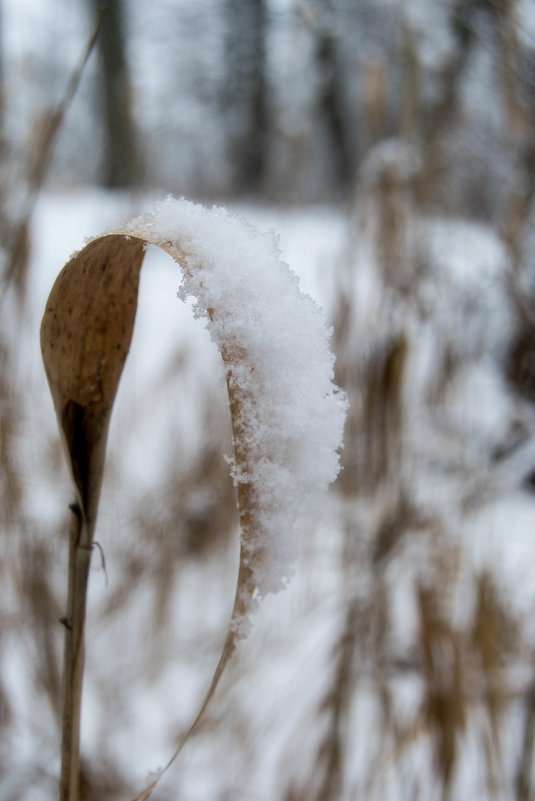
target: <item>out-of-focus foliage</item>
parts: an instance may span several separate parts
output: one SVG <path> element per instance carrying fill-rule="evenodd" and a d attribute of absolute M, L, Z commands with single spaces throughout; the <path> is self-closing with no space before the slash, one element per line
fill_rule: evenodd
<path fill-rule="evenodd" d="M 315 265 L 317 293 L 333 322 L 338 381 L 351 398 L 341 478 L 311 520 L 297 575 L 287 591 L 264 604 L 251 637 L 242 647 L 203 727 L 161 787 L 159 798 L 309 801 L 487 798 L 527 801 L 533 796 L 534 691 L 531 570 L 535 472 L 534 221 L 535 11 L 529 0 L 420 2 L 162 0 L 149 4 L 125 1 L 122 18 L 132 125 L 140 169 L 131 182 L 161 190 L 227 200 L 243 197 L 287 203 L 345 200 L 334 209 L 247 208 L 259 224 L 280 224 L 284 254 L 299 272 Z M 82 737 L 84 799 L 117 799 L 142 788 L 146 772 L 164 763 L 197 709 L 228 622 L 237 559 L 235 498 L 224 455 L 231 447 L 221 375 L 198 331 L 174 342 L 163 335 L 160 299 L 153 349 L 142 351 L 151 379 L 127 379 L 117 405 L 97 537 L 105 555 L 106 574 L 95 550 L 91 578 L 86 696 Z M 0 312 L 0 801 L 54 799 L 57 780 L 58 729 L 68 484 L 37 350 L 37 330 L 45 298 L 44 280 L 86 236 L 139 209 L 135 195 L 86 194 L 59 203 L 55 223 L 40 227 L 54 201 L 47 194 L 32 227 L 22 229 L 42 144 L 42 122 L 56 106 L 93 26 L 89 3 L 26 3 L 3 0 L 1 33 L 3 113 L 0 207 L 3 293 Z M 106 151 L 98 58 L 95 51 L 61 129 L 48 174 L 54 188 L 105 181 Z"/>
<path fill-rule="evenodd" d="M 369 148 L 384 138 L 401 135 L 423 147 L 429 164 L 427 197 L 451 213 L 463 209 L 478 217 L 491 218 L 496 212 L 501 190 L 516 165 L 515 153 L 530 124 L 525 112 L 533 102 L 534 29 L 532 0 L 419 2 L 370 2 L 366 0 L 180 0 L 162 0 L 149 4 L 117 0 L 111 6 L 95 53 L 56 152 L 53 174 L 56 181 L 157 186 L 179 194 L 227 197 L 234 192 L 265 192 L 275 199 L 296 201 L 337 198 L 351 190 L 360 165 Z M 38 4 L 4 0 L 2 39 L 5 138 L 9 144 L 35 145 L 43 115 L 63 90 L 65 75 L 92 28 L 95 2 L 77 0 L 66 8 L 59 0 Z"/>

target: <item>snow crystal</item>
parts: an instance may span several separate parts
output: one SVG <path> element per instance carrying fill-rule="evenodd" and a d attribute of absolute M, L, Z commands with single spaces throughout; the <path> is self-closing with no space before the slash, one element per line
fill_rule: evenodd
<path fill-rule="evenodd" d="M 282 260 L 274 233 L 261 233 L 243 219 L 219 207 L 206 208 L 188 201 L 169 198 L 156 204 L 152 213 L 129 221 L 114 232 L 146 239 L 171 253 L 184 271 L 179 298 L 194 297 L 194 315 L 206 318 L 206 327 L 226 362 L 228 386 L 240 398 L 234 421 L 235 446 L 245 457 L 232 467 L 235 483 L 247 483 L 255 510 L 255 531 L 241 543 L 260 595 L 279 590 L 292 573 L 297 553 L 298 520 L 314 496 L 336 478 L 340 468 L 337 450 L 341 445 L 347 404 L 344 394 L 333 384 L 334 357 L 330 348 L 330 334 L 319 306 L 299 289 L 297 277 Z"/>

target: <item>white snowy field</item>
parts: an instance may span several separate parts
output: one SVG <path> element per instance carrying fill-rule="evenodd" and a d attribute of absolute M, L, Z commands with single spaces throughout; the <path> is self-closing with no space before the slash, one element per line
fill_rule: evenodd
<path fill-rule="evenodd" d="M 493 798 L 510 799 L 521 747 L 523 694 L 530 679 L 530 613 L 535 596 L 531 573 L 535 501 L 524 480 L 535 466 L 534 411 L 508 388 L 499 367 L 514 324 L 505 286 L 504 249 L 490 229 L 454 220 L 417 221 L 411 230 L 424 266 L 407 289 L 394 296 L 382 286 L 373 236 L 337 208 L 286 209 L 252 206 L 234 208 L 261 230 L 276 229 L 283 258 L 299 276 L 301 289 L 314 298 L 337 327 L 341 296 L 352 309 L 340 358 L 346 370 L 354 358 L 354 385 L 345 387 L 356 403 L 377 343 L 402 331 L 409 352 L 402 392 L 402 443 L 396 477 L 370 491 L 334 488 L 310 510 L 295 576 L 285 591 L 265 598 L 199 730 L 161 782 L 154 799 L 278 801 L 321 797 L 333 741 L 342 742 L 336 798 L 401 799 L 418 793 L 427 799 L 442 798 L 439 735 L 435 737 L 421 655 L 422 625 L 418 588 L 430 588 L 444 601 L 441 609 L 454 636 L 471 636 L 478 576 L 487 570 L 519 632 L 515 647 L 500 649 L 499 749 L 492 739 L 492 722 L 473 680 L 469 643 L 463 693 L 467 696 L 465 721 L 457 726 L 451 798 L 484 797 L 490 771 L 484 743 L 495 756 Z M 238 560 L 236 520 L 225 526 L 232 534 L 196 555 L 178 542 L 188 525 L 220 512 L 206 474 L 220 473 L 231 448 L 223 370 L 217 350 L 190 308 L 176 297 L 181 273 L 169 257 L 153 249 L 144 262 L 134 337 L 113 415 L 97 538 L 106 563 L 95 550 L 90 584 L 82 752 L 91 774 L 120 778 L 120 798 L 141 791 L 150 773 L 166 764 L 180 735 L 192 720 L 218 658 L 232 606 Z M 67 505 L 73 497 L 56 440 L 55 419 L 39 352 L 39 325 L 49 290 L 63 263 L 90 238 L 151 207 L 153 200 L 89 189 L 41 196 L 34 218 L 26 301 L 21 308 L 9 294 L 2 303 L 7 346 L 15 353 L 11 379 L 19 400 L 16 463 L 21 489 L 22 538 L 14 521 L 3 542 L 2 597 L 4 626 L 0 664 L 0 685 L 9 709 L 0 755 L 0 801 L 53 799 L 58 768 L 58 719 L 38 666 L 39 659 L 60 660 L 61 625 L 54 629 L 47 654 L 38 631 L 28 620 L 26 546 L 43 557 L 56 620 L 61 616 L 65 587 Z M 371 556 L 387 510 L 396 509 L 400 486 L 417 512 L 384 560 Z M 441 356 L 446 352 L 457 367 L 431 411 L 429 401 Z M 520 429 L 521 443 L 499 462 L 489 454 L 506 449 Z M 342 682 L 343 644 L 350 642 L 349 675 Z M 346 449 L 357 448 L 366 431 L 346 436 Z M 335 708 L 336 688 L 344 683 L 342 710 Z M 384 605 L 384 630 L 376 616 Z M 174 546 L 173 509 L 178 510 Z M 207 463 L 199 456 L 208 441 Z"/>

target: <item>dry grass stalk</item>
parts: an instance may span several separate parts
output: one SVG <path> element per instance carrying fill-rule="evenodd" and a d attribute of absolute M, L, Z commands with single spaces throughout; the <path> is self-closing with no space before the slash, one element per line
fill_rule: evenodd
<path fill-rule="evenodd" d="M 136 311 L 139 276 L 147 239 L 113 234 L 92 241 L 66 265 L 58 277 L 48 300 L 41 330 L 41 348 L 60 430 L 70 466 L 77 497 L 73 512 L 70 542 L 68 604 L 65 626 L 65 674 L 63 718 L 61 801 L 78 801 L 80 701 L 83 670 L 84 630 L 87 582 L 105 456 L 107 435 L 115 395 L 129 348 Z M 220 659 L 198 714 L 158 778 L 137 797 L 136 801 L 143 801 L 150 796 L 160 777 L 174 761 L 196 727 L 212 697 L 240 636 L 240 625 L 250 608 L 255 586 L 251 561 L 244 558 L 244 547 L 253 535 L 256 523 L 256 508 L 251 486 L 243 480 L 237 483 L 242 549 L 231 623 Z M 232 365 L 236 363 L 236 354 L 223 348 L 221 354 L 227 369 L 227 385 L 237 467 L 245 466 L 249 459 L 239 420 L 243 399 L 239 386 L 232 381 Z M 163 248 L 178 262 L 183 254 L 179 243 L 169 243 Z M 210 309 L 212 319 L 220 310 Z"/>
<path fill-rule="evenodd" d="M 507 122 L 507 134 L 519 140 L 524 140 L 531 135 L 531 123 L 526 107 L 519 96 L 518 87 L 518 75 L 517 62 L 519 50 L 517 23 L 515 19 L 517 0 L 504 0 L 495 4 L 494 11 L 496 19 L 495 25 L 498 42 L 498 75 L 501 86 L 504 108 L 504 115 Z"/>
<path fill-rule="evenodd" d="M 10 285 L 14 286 L 19 302 L 23 301 L 26 287 L 29 247 L 29 224 L 36 202 L 41 190 L 57 136 L 80 83 L 86 65 L 98 36 L 103 16 L 101 11 L 85 47 L 79 63 L 70 76 L 64 95 L 58 105 L 46 118 L 31 153 L 24 205 L 15 221 L 10 218 L 11 193 L 4 185 L 0 194 L 0 215 L 2 222 L 5 259 L 0 269 L 0 303 Z M 32 609 L 31 615 L 40 649 L 35 671 L 39 685 L 50 702 L 53 712 L 57 712 L 60 680 L 55 650 L 54 628 L 51 624 L 55 609 L 54 598 L 43 567 L 44 553 L 40 553 L 38 545 L 27 541 L 23 562 L 23 589 Z M 2 522 L 6 525 L 10 517 L 29 541 L 30 535 L 22 508 L 22 491 L 16 470 L 11 468 L 15 453 L 14 438 L 20 413 L 14 413 L 3 392 L 4 377 L 9 375 L 9 351 L 2 338 L 0 345 L 2 351 L 0 369 L 0 448 L 4 480 L 0 486 L 2 499 Z M 6 158 L 5 143 L 2 136 L 0 156 Z M 37 567 L 33 564 L 34 556 L 40 561 Z"/>
<path fill-rule="evenodd" d="M 366 132 L 366 139 L 369 146 L 378 141 L 384 136 L 386 127 L 387 113 L 388 80 L 387 64 L 383 61 L 375 58 L 368 58 L 362 65 L 362 109 Z"/>
<path fill-rule="evenodd" d="M 79 801 L 79 737 L 84 655 L 84 638 L 87 585 L 104 463 L 108 429 L 116 391 L 130 344 L 136 312 L 139 272 L 144 255 L 143 243 L 136 241 L 120 241 L 118 236 L 113 243 L 93 242 L 80 254 L 73 258 L 58 276 L 48 300 L 41 328 L 41 345 L 44 364 L 77 496 L 73 511 L 69 542 L 68 592 L 65 626 L 64 676 L 62 714 L 62 766 L 60 784 L 60 801 Z"/>
<path fill-rule="evenodd" d="M 54 111 L 48 116 L 43 127 L 36 150 L 36 156 L 30 168 L 28 179 L 28 191 L 24 209 L 12 230 L 8 230 L 8 260 L 0 277 L 0 300 L 10 284 L 14 281 L 20 284 L 24 284 L 24 275 L 28 257 L 28 232 L 30 220 L 48 168 L 57 136 L 78 88 L 86 65 L 96 43 L 104 17 L 105 11 L 101 10 L 98 14 L 94 28 L 88 40 L 80 62 L 71 75 L 63 97 Z M 5 202 L 4 196 L 0 196 L 0 201 Z"/>
<path fill-rule="evenodd" d="M 477 596 L 472 625 L 466 649 L 469 654 L 472 650 L 476 666 L 475 673 L 477 685 L 481 699 L 475 698 L 476 702 L 480 700 L 488 718 L 490 733 L 485 739 L 483 750 L 485 754 L 487 766 L 487 783 L 490 796 L 495 795 L 497 785 L 502 766 L 502 756 L 501 736 L 503 715 L 507 702 L 507 690 L 504 674 L 507 653 L 512 652 L 517 636 L 517 625 L 508 612 L 491 573 L 483 571 L 475 580 Z"/>
<path fill-rule="evenodd" d="M 444 800 L 449 797 L 454 767 L 457 759 L 458 739 L 466 724 L 466 699 L 465 678 L 461 659 L 462 649 L 459 635 L 442 613 L 440 608 L 441 600 L 438 590 L 423 586 L 419 588 L 418 597 L 421 630 L 420 634 L 425 682 L 425 715 L 427 724 L 434 740 L 435 765 L 442 781 Z"/>
<path fill-rule="evenodd" d="M 442 172 L 442 155 L 443 135 L 454 120 L 458 109 L 460 85 L 467 66 L 474 39 L 473 21 L 472 16 L 476 9 L 462 0 L 458 0 L 451 9 L 450 24 L 456 43 L 454 51 L 441 70 L 440 79 L 441 87 L 437 101 L 427 112 L 423 133 L 422 160 L 423 166 L 417 188 L 417 198 L 420 206 L 425 208 L 431 204 L 434 198 Z"/>
<path fill-rule="evenodd" d="M 356 561 L 354 542 L 354 532 L 352 528 L 346 535 L 347 547 L 343 549 L 341 572 L 345 580 L 342 587 L 346 594 L 344 616 L 341 629 L 332 649 L 332 676 L 326 692 L 319 705 L 318 714 L 327 718 L 327 725 L 325 733 L 319 745 L 314 773 L 315 790 L 307 789 L 307 797 L 314 801 L 332 801 L 343 797 L 348 722 L 353 699 L 357 688 L 356 656 L 358 647 L 362 648 L 363 636 L 369 623 L 370 611 L 369 601 L 358 594 L 353 586 Z"/>
<path fill-rule="evenodd" d="M 403 39 L 402 50 L 402 64 L 404 75 L 402 93 L 401 119 L 400 123 L 401 133 L 405 140 L 414 143 L 417 137 L 420 118 L 422 73 L 416 41 L 416 37 L 409 25 L 404 25 L 402 32 Z"/>
<path fill-rule="evenodd" d="M 515 797 L 516 801 L 530 801 L 533 797 L 533 787 L 532 772 L 533 756 L 535 752 L 535 680 L 532 680 L 529 688 L 525 705 L 525 717 L 521 751 L 520 758 L 515 780 Z"/>

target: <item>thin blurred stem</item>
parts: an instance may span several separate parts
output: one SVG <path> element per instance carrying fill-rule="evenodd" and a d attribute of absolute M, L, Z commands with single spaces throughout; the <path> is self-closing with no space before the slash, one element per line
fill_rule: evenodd
<path fill-rule="evenodd" d="M 533 797 L 532 793 L 531 770 L 533 758 L 535 739 L 535 680 L 533 680 L 530 686 L 526 701 L 525 721 L 519 768 L 516 779 L 516 793 L 515 798 L 519 801 L 529 801 Z"/>
<path fill-rule="evenodd" d="M 10 256 L 3 275 L 0 276 L 0 300 L 1 300 L 24 258 L 29 222 L 49 165 L 55 141 L 66 114 L 72 102 L 81 80 L 87 62 L 93 50 L 99 34 L 104 17 L 105 11 L 101 11 L 97 17 L 93 31 L 87 43 L 81 59 L 78 65 L 71 75 L 63 97 L 54 111 L 50 114 L 40 141 L 36 158 L 30 170 L 29 179 L 29 188 L 24 209 L 17 227 L 13 235 L 10 247 Z"/>
<path fill-rule="evenodd" d="M 62 732 L 60 788 L 59 797 L 60 801 L 79 801 L 79 748 L 82 690 L 84 662 L 84 637 L 87 588 L 92 545 L 87 541 L 87 526 L 79 506 L 75 503 L 71 508 L 72 516 L 69 540 L 68 593 L 67 602 L 67 618 L 63 621 L 65 628 L 63 688 L 62 701 Z"/>

